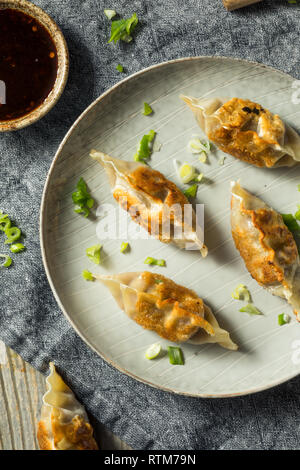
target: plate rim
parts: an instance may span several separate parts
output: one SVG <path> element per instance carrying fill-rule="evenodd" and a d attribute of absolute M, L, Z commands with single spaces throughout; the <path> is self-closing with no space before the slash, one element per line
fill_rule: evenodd
<path fill-rule="evenodd" d="M 45 213 L 46 199 L 48 194 L 52 173 L 62 150 L 65 144 L 77 126 L 96 105 L 107 96 L 128 81 L 148 73 L 150 71 L 173 64 L 189 61 L 196 61 L 210 59 L 241 62 L 239 63 L 254 65 L 296 80 L 291 74 L 262 63 L 236 57 L 212 55 L 202 55 L 200 56 L 188 56 L 161 62 L 144 68 L 124 78 L 106 90 L 90 103 L 75 120 L 66 133 L 59 145 L 49 168 L 44 185 L 41 201 L 39 217 L 39 222 L 40 244 L 43 264 L 49 284 L 55 299 L 60 309 L 77 334 L 87 345 L 90 348 L 108 364 L 122 373 L 139 382 L 147 385 L 159 390 L 177 395 L 196 398 L 231 398 L 249 395 L 267 390 L 280 385 L 300 375 L 300 371 L 266 385 L 254 387 L 255 388 L 235 393 L 195 393 L 185 392 L 171 388 L 165 387 L 138 376 L 121 366 L 112 359 L 106 356 L 106 354 L 96 348 L 83 332 L 82 333 L 64 307 L 55 287 L 51 276 L 46 253 L 45 234 L 46 229 L 45 224 Z"/>

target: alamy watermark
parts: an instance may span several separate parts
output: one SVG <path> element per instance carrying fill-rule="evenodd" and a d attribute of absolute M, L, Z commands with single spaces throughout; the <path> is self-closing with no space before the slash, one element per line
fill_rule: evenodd
<path fill-rule="evenodd" d="M 164 241 L 169 241 L 173 240 L 179 243 L 187 250 L 199 250 L 199 242 L 203 244 L 204 234 L 204 204 L 196 204 L 193 211 L 192 204 L 186 204 L 183 206 L 176 204 L 169 206 L 158 203 L 147 206 L 147 201 L 141 205 L 137 204 L 131 204 L 126 197 L 122 197 L 119 201 L 119 207 L 112 204 L 103 204 L 98 207 L 96 214 L 100 219 L 96 227 L 96 234 L 99 239 L 126 240 L 135 240 L 139 239 L 146 240 L 151 237 L 158 238 Z M 128 214 L 132 217 L 130 221 Z"/>

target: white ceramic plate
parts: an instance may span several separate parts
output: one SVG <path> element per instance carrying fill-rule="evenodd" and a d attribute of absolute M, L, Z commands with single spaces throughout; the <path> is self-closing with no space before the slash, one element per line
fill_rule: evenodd
<path fill-rule="evenodd" d="M 294 212 L 300 199 L 297 186 L 300 181 L 300 167 L 271 170 L 259 169 L 227 156 L 223 167 L 217 163 L 223 153 L 217 151 L 209 156 L 209 165 L 198 163 L 196 157 L 188 153 L 187 144 L 193 133 L 203 136 L 191 112 L 179 98 L 180 93 L 196 96 L 218 96 L 250 98 L 278 114 L 295 128 L 300 130 L 300 109 L 296 99 L 297 85 L 290 76 L 258 64 L 227 58 L 201 57 L 177 60 L 151 67 L 124 80 L 106 92 L 91 105 L 74 124 L 60 146 L 49 173 L 42 201 L 41 238 L 44 263 L 51 287 L 61 308 L 80 336 L 101 356 L 120 370 L 150 385 L 178 393 L 197 396 L 220 397 L 256 392 L 287 380 L 300 372 L 300 325 L 293 319 L 289 325 L 279 327 L 277 323 L 278 314 L 285 312 L 293 315 L 290 308 L 282 300 L 267 293 L 250 277 L 232 241 L 230 227 L 230 181 L 239 178 L 244 187 L 259 196 L 280 212 Z M 197 202 L 205 204 L 205 240 L 210 252 L 206 259 L 202 259 L 199 253 L 179 250 L 174 246 L 165 245 L 156 240 L 131 240 L 131 253 L 120 254 L 121 239 L 100 240 L 104 247 L 104 262 L 98 267 L 91 263 L 85 255 L 85 249 L 98 242 L 96 230 L 99 220 L 90 220 L 74 213 L 71 195 L 79 178 L 83 177 L 99 204 L 110 203 L 116 208 L 104 171 L 100 166 L 89 157 L 89 149 L 95 148 L 116 157 L 131 160 L 141 137 L 151 129 L 157 131 L 159 140 L 163 145 L 160 152 L 154 153 L 150 165 L 178 184 L 173 165 L 173 158 L 194 163 L 213 183 L 200 185 Z M 166 356 L 153 361 L 146 360 L 144 353 L 147 346 L 158 341 L 165 347 L 169 343 L 131 321 L 118 307 L 106 288 L 98 283 L 88 283 L 82 279 L 81 272 L 85 269 L 105 274 L 150 269 L 143 262 L 147 255 L 167 260 L 167 268 L 151 268 L 196 291 L 213 309 L 221 325 L 228 330 L 239 347 L 237 352 L 228 351 L 217 345 L 194 346 L 182 344 L 185 358 L 185 366 L 171 366 Z M 238 283 L 245 283 L 251 291 L 255 304 L 265 315 L 258 317 L 238 312 L 243 303 L 231 299 L 231 293 Z M 150 104 L 156 112 L 147 118 L 141 114 L 144 100 Z"/>

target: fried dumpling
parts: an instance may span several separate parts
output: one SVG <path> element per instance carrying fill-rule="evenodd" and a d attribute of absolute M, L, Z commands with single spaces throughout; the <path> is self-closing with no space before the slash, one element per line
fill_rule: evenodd
<path fill-rule="evenodd" d="M 231 220 L 232 234 L 236 247 L 242 257 L 251 276 L 262 286 L 275 295 L 284 298 L 293 308 L 298 319 L 300 310 L 300 274 L 298 249 L 292 234 L 284 223 L 282 216 L 263 202 L 260 198 L 254 196 L 241 187 L 238 182 L 233 182 L 231 190 L 232 194 L 231 205 Z"/>
<path fill-rule="evenodd" d="M 170 341 L 179 343 L 187 341 L 194 344 L 217 343 L 227 349 L 236 350 L 237 346 L 230 338 L 229 333 L 221 328 L 211 310 L 195 292 L 177 284 L 162 275 L 145 271 L 136 273 L 123 273 L 115 275 L 94 275 L 95 278 L 107 286 L 120 307 L 129 317 L 144 328 L 155 332 L 162 337 Z"/>
<path fill-rule="evenodd" d="M 188 200 L 175 184 L 164 177 L 164 175 L 144 164 L 137 162 L 130 162 L 114 158 L 93 149 L 90 154 L 92 158 L 98 161 L 106 170 L 114 197 L 121 207 L 127 211 L 135 222 L 139 224 L 153 236 L 166 244 L 172 242 L 181 248 L 198 248 L 204 258 L 207 254 L 207 248 L 203 242 L 203 233 L 196 220 L 196 215 Z"/>
<path fill-rule="evenodd" d="M 234 98 L 212 98 L 198 99 L 185 96 L 180 97 L 187 103 L 194 113 L 198 123 L 207 136 L 220 150 L 248 163 L 261 167 L 294 166 L 300 162 L 300 137 L 297 132 L 283 122 L 279 116 L 272 113 L 258 104 L 246 99 Z"/>
<path fill-rule="evenodd" d="M 38 424 L 37 436 L 39 444 L 41 450 L 97 450 L 98 447 L 93 436 L 93 429 L 89 423 L 87 415 L 82 405 L 78 402 L 70 388 L 64 382 L 60 376 L 56 371 L 54 364 L 50 362 L 50 375 L 46 378 L 47 390 L 43 398 L 43 404 L 41 414 L 41 419 Z"/>

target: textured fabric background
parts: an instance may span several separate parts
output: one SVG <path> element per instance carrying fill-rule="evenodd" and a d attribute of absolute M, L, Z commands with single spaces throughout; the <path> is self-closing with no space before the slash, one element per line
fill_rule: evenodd
<path fill-rule="evenodd" d="M 65 378 L 89 411 L 97 418 L 136 449 L 295 449 L 300 447 L 300 377 L 274 389 L 251 396 L 223 400 L 193 399 L 161 392 L 139 383 L 121 374 L 105 363 L 81 341 L 57 307 L 45 275 L 40 254 L 38 227 L 40 201 L 47 172 L 59 143 L 71 124 L 92 100 L 120 79 L 120 75 L 115 69 L 117 62 L 122 63 L 129 74 L 152 64 L 184 56 L 203 55 L 221 55 L 245 58 L 269 64 L 300 78 L 300 6 L 289 5 L 287 1 L 266 0 L 260 4 L 231 13 L 226 12 L 220 0 L 109 0 L 35 0 L 37 4 L 46 10 L 62 28 L 69 46 L 71 63 L 69 81 L 61 99 L 55 108 L 42 120 L 29 128 L 0 136 L 0 207 L 11 215 L 26 234 L 27 252 L 19 256 L 13 268 L 0 271 L 0 338 L 38 369 L 46 373 L 48 360 L 54 360 Z M 114 46 L 107 43 L 109 32 L 108 22 L 103 14 L 103 9 L 112 7 L 125 16 L 136 11 L 141 21 L 134 43 Z"/>

